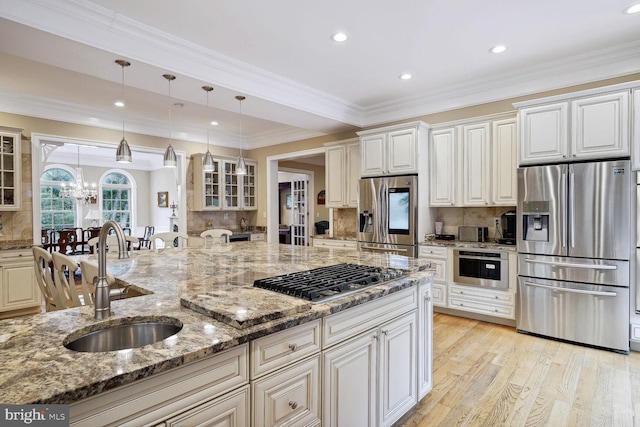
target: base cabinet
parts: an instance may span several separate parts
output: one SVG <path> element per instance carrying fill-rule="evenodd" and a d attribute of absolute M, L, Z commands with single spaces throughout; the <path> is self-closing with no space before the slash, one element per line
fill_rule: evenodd
<path fill-rule="evenodd" d="M 246 386 L 241 389 L 199 406 L 178 416 L 156 425 L 156 427 L 188 427 L 192 426 L 211 427 L 249 427 L 251 424 L 248 417 L 249 411 L 249 387 Z"/>
<path fill-rule="evenodd" d="M 412 311 L 398 318 L 366 332 L 323 354 L 323 398 L 324 404 L 323 419 L 325 425 L 346 426 L 390 426 L 417 402 L 416 372 L 417 362 L 417 328 L 416 311 Z"/>
<path fill-rule="evenodd" d="M 27 250 L 3 251 L 0 255 L 0 318 L 11 317 L 19 314 L 36 313 L 41 311 L 42 303 L 42 296 L 35 277 L 33 259 L 31 251 Z"/>

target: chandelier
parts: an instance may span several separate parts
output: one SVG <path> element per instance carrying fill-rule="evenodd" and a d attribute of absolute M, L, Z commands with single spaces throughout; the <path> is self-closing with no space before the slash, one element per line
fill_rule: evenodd
<path fill-rule="evenodd" d="M 61 184 L 62 188 L 61 192 L 63 197 L 74 198 L 78 201 L 86 204 L 95 203 L 97 196 L 96 184 L 92 183 L 90 188 L 83 178 L 83 171 L 80 165 L 80 147 L 78 146 L 77 164 L 76 171 L 76 176 L 74 182 Z"/>

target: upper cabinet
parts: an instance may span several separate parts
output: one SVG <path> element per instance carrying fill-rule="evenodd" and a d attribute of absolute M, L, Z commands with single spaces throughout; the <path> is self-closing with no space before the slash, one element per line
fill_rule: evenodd
<path fill-rule="evenodd" d="M 17 211 L 21 209 L 21 136 L 22 129 L 6 127 L 0 127 L 0 211 Z"/>
<path fill-rule="evenodd" d="M 419 166 L 418 161 L 419 145 L 421 140 L 426 143 L 428 124 L 421 122 L 415 122 L 358 132 L 360 138 L 361 160 L 361 176 L 401 175 L 418 173 Z"/>
<path fill-rule="evenodd" d="M 429 147 L 430 153 L 430 206 L 493 206 L 500 205 L 513 206 L 517 203 L 516 160 L 517 145 L 516 120 L 513 116 L 505 119 L 493 120 L 480 118 L 450 123 L 436 127 L 432 131 Z"/>
<path fill-rule="evenodd" d="M 326 207 L 331 208 L 357 208 L 357 186 L 360 175 L 360 145 L 357 139 L 326 144 L 325 162 L 326 166 L 325 176 L 326 178 Z"/>
<path fill-rule="evenodd" d="M 196 154 L 192 156 L 194 176 L 194 211 L 217 210 L 257 210 L 256 195 L 256 162 L 245 159 L 247 170 L 247 175 L 236 175 L 235 171 L 237 159 L 231 158 L 214 158 L 214 171 L 202 171 L 202 164 L 203 154 Z"/>
<path fill-rule="evenodd" d="M 519 109 L 520 141 L 520 165 L 539 164 L 630 156 L 629 129 L 630 92 L 629 84 L 625 84 L 514 104 Z"/>

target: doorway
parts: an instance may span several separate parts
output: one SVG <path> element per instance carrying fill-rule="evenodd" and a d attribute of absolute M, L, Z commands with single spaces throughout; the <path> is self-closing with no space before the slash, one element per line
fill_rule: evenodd
<path fill-rule="evenodd" d="M 267 202 L 267 243 L 279 243 L 279 220 L 280 216 L 279 211 L 280 206 L 279 197 L 279 171 L 289 172 L 295 174 L 307 175 L 307 179 L 309 183 L 307 190 L 307 195 L 314 195 L 314 172 L 310 170 L 284 168 L 279 166 L 279 161 L 293 161 L 300 160 L 311 157 L 324 156 L 325 148 L 321 147 L 297 152 L 287 153 L 267 157 L 266 162 Z M 305 244 L 309 243 L 309 218 L 315 218 L 315 210 L 314 203 L 307 203 L 306 234 Z"/>

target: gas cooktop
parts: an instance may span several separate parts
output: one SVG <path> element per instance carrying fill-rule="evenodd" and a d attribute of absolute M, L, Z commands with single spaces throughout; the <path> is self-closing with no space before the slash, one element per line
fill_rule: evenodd
<path fill-rule="evenodd" d="M 355 293 L 368 287 L 374 286 L 403 277 L 405 274 L 402 270 L 381 268 L 355 264 L 343 263 L 335 265 L 255 280 L 253 286 L 266 289 L 318 303 Z"/>

